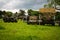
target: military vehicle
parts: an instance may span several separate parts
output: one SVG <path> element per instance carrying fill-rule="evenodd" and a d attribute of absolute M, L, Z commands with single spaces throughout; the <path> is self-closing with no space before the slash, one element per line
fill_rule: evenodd
<path fill-rule="evenodd" d="M 27 20 L 27 24 L 38 24 L 38 16 L 28 16 Z"/>
<path fill-rule="evenodd" d="M 56 12 L 54 8 L 42 8 L 38 11 L 40 12 L 39 16 L 40 18 L 39 19 L 43 20 L 39 23 L 42 25 L 48 24 L 55 25 L 55 20 L 54 22 L 55 18 L 55 14 Z"/>
<path fill-rule="evenodd" d="M 17 18 L 13 16 L 10 17 L 6 15 L 3 15 L 3 21 L 6 22 L 17 22 Z"/>
<path fill-rule="evenodd" d="M 56 24 L 59 24 L 60 27 L 60 12 L 56 12 L 56 16 L 55 14 L 56 19 L 54 20 L 56 20 Z"/>

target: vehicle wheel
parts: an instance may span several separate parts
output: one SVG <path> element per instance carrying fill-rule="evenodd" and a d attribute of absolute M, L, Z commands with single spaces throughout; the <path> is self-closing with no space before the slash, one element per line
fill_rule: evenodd
<path fill-rule="evenodd" d="M 30 24 L 30 22 L 27 22 L 27 24 Z"/>
<path fill-rule="evenodd" d="M 39 25 L 39 23 L 36 24 Z"/>
<path fill-rule="evenodd" d="M 53 21 L 52 26 L 55 26 L 55 23 Z"/>
<path fill-rule="evenodd" d="M 42 22 L 40 22 L 40 25 L 42 25 Z"/>
<path fill-rule="evenodd" d="M 13 21 L 17 23 L 17 20 Z"/>
<path fill-rule="evenodd" d="M 45 25 L 45 23 L 43 22 L 41 22 L 40 25 Z"/>

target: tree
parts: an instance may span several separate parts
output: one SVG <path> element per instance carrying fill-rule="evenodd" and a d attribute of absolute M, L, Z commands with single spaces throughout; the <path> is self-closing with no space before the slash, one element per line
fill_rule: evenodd
<path fill-rule="evenodd" d="M 7 11 L 6 14 L 8 17 L 11 17 L 13 13 L 9 11 Z"/>
<path fill-rule="evenodd" d="M 44 7 L 45 8 L 52 8 L 53 7 L 51 3 L 47 3 L 49 4 L 45 4 Z"/>
<path fill-rule="evenodd" d="M 6 11 L 3 11 L 3 15 L 7 14 L 6 13 Z"/>
<path fill-rule="evenodd" d="M 18 14 L 17 11 L 14 15 L 14 17 L 18 17 Z"/>
<path fill-rule="evenodd" d="M 45 3 L 44 8 L 47 8 L 47 4 L 46 5 Z"/>
<path fill-rule="evenodd" d="M 60 5 L 60 0 L 54 0 L 56 4 Z"/>
<path fill-rule="evenodd" d="M 28 15 L 33 16 L 33 15 L 38 16 L 39 12 L 37 11 L 35 11 L 31 9 L 28 10 Z"/>
<path fill-rule="evenodd" d="M 2 11 L 0 9 L 0 15 L 2 15 Z"/>
<path fill-rule="evenodd" d="M 32 9 L 28 9 L 27 13 L 28 11 L 28 15 L 30 15 L 32 14 L 30 13 L 34 11 Z"/>
<path fill-rule="evenodd" d="M 35 11 L 31 12 L 32 17 L 33 15 L 38 16 L 39 14 L 39 12 L 38 11 Z"/>
<path fill-rule="evenodd" d="M 0 18 L 2 18 L 2 16 L 3 12 L 0 10 Z"/>
<path fill-rule="evenodd" d="M 60 0 L 47 0 L 48 3 L 49 1 L 52 7 L 54 4 L 54 8 L 56 8 L 56 5 L 60 5 Z"/>
<path fill-rule="evenodd" d="M 24 10 L 20 10 L 20 14 L 19 15 L 23 16 L 25 12 Z"/>
<path fill-rule="evenodd" d="M 56 5 L 55 0 L 47 0 L 48 4 L 46 4 L 45 3 L 44 8 L 52 8 L 54 4 L 54 7 L 56 7 Z"/>

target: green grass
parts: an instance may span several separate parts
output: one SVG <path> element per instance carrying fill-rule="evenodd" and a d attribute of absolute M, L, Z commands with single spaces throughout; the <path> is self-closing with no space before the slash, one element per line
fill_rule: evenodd
<path fill-rule="evenodd" d="M 0 18 L 0 40 L 60 40 L 60 27 L 58 26 L 47 26 L 45 25 L 46 26 L 40 25 L 26 25 L 28 24 L 20 20 L 16 23 L 4 23 Z"/>

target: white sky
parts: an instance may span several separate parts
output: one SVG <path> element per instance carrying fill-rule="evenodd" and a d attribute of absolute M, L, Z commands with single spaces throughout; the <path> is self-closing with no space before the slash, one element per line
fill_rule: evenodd
<path fill-rule="evenodd" d="M 47 3 L 47 0 L 0 0 L 0 10 L 9 10 L 14 12 L 17 11 L 21 9 L 25 10 L 30 9 L 38 10 L 38 9 L 43 7 L 43 5 Z"/>

